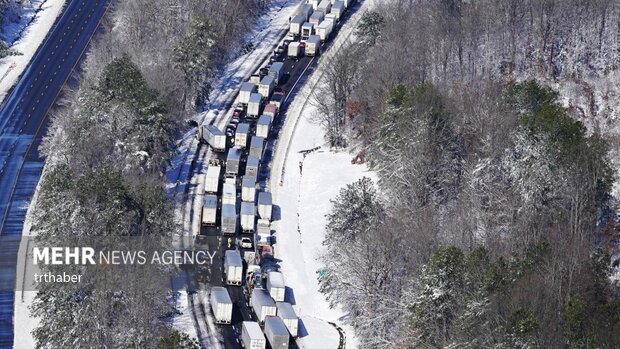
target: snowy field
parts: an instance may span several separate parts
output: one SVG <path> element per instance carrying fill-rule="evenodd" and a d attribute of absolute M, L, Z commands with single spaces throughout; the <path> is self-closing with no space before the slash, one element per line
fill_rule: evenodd
<path fill-rule="evenodd" d="M 13 56 L 8 56 L 0 60 L 0 101 L 3 101 L 11 87 L 17 82 L 19 77 L 28 65 L 30 61 L 45 38 L 47 34 L 64 7 L 66 0 L 31 0 L 32 7 L 24 9 L 22 15 L 22 19 L 18 22 L 12 24 L 3 29 L 2 36 L 9 44 L 13 42 L 10 48 L 15 51 L 21 53 L 21 55 Z M 14 68 L 10 67 L 14 64 Z"/>
<path fill-rule="evenodd" d="M 322 245 L 324 236 L 325 216 L 330 210 L 330 200 L 334 198 L 344 186 L 364 176 L 375 178 L 374 174 L 369 172 L 365 165 L 351 165 L 352 155 L 323 148 L 324 142 L 322 128 L 311 121 L 315 107 L 309 106 L 303 110 L 302 117 L 295 132 L 286 165 L 286 175 L 281 187 L 277 184 L 272 188 L 275 204 L 279 206 L 281 214 L 280 220 L 274 223 L 277 242 L 275 246 L 276 256 L 282 260 L 281 265 L 290 293 L 290 298 L 306 329 L 308 335 L 299 341 L 305 348 L 315 348 L 334 349 L 338 348 L 339 336 L 334 327 L 327 325 L 327 321 L 336 323 L 346 331 L 347 348 L 355 348 L 353 330 L 342 321 L 347 315 L 339 309 L 330 309 L 323 294 L 319 292 L 317 273 L 322 267 L 319 257 L 324 248 Z M 321 146 L 320 150 L 304 155 L 300 151 L 311 149 Z M 301 172 L 299 164 L 303 164 Z"/>

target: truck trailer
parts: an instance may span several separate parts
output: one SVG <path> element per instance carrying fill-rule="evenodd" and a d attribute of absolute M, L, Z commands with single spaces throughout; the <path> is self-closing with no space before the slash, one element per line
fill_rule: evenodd
<path fill-rule="evenodd" d="M 268 138 L 271 125 L 271 120 L 272 118 L 268 115 L 263 114 L 258 120 L 257 122 L 256 129 L 256 136 L 265 138 L 266 139 Z"/>
<path fill-rule="evenodd" d="M 223 287 L 212 287 L 211 291 L 210 300 L 210 304 L 217 324 L 231 324 L 232 316 L 232 309 L 233 305 L 227 289 Z"/>
<path fill-rule="evenodd" d="M 246 233 L 250 232 L 250 233 L 254 231 L 255 215 L 256 210 L 254 202 L 241 202 L 241 212 L 240 216 L 242 232 Z"/>
<path fill-rule="evenodd" d="M 250 124 L 248 123 L 241 123 L 237 126 L 235 134 L 235 147 L 245 148 L 246 147 L 248 143 L 248 139 L 250 136 Z"/>
<path fill-rule="evenodd" d="M 270 244 L 271 234 L 271 228 L 270 221 L 266 219 L 258 219 L 257 224 L 257 243 L 260 245 L 268 245 Z"/>
<path fill-rule="evenodd" d="M 264 142 L 264 137 L 255 136 L 253 137 L 252 137 L 250 145 L 249 154 L 253 156 L 256 156 L 259 160 L 262 159 L 263 148 Z"/>
<path fill-rule="evenodd" d="M 229 285 L 241 285 L 243 276 L 243 264 L 241 256 L 239 250 L 227 250 L 225 253 L 224 271 L 226 275 L 226 283 Z"/>
<path fill-rule="evenodd" d="M 284 63 L 282 62 L 274 62 L 269 70 L 268 75 L 268 76 L 272 76 L 274 79 L 274 84 L 277 86 L 280 82 L 282 79 L 284 75 Z"/>
<path fill-rule="evenodd" d="M 242 323 L 241 340 L 242 344 L 245 349 L 266 349 L 266 339 L 261 330 L 260 326 L 257 322 L 249 321 L 243 321 Z"/>
<path fill-rule="evenodd" d="M 284 279 L 282 273 L 278 272 L 269 272 L 268 274 L 266 286 L 272 298 L 277 302 L 283 302 L 285 297 L 285 288 Z"/>
<path fill-rule="evenodd" d="M 271 220 L 272 212 L 272 196 L 270 192 L 259 192 L 258 197 L 258 210 L 259 216 L 262 220 L 263 219 Z"/>
<path fill-rule="evenodd" d="M 256 176 L 247 175 L 243 177 L 242 182 L 242 201 L 247 202 L 252 202 L 252 204 L 255 200 L 256 192 Z"/>
<path fill-rule="evenodd" d="M 221 172 L 221 166 L 213 164 L 210 164 L 207 169 L 205 176 L 205 193 L 216 193 L 219 191 L 219 187 Z"/>
<path fill-rule="evenodd" d="M 249 104 L 248 102 L 247 116 L 251 118 L 255 118 L 259 116 L 260 115 L 260 111 L 262 100 L 262 95 L 258 93 L 253 93 L 252 95 L 251 93 Z"/>
<path fill-rule="evenodd" d="M 332 6 L 330 13 L 330 14 L 334 14 L 336 16 L 336 20 L 339 21 L 342 17 L 346 8 L 344 2 L 342 1 L 336 1 Z"/>
<path fill-rule="evenodd" d="M 325 42 L 329 37 L 330 36 L 333 29 L 333 22 L 330 20 L 324 20 L 318 25 L 317 30 L 317 35 L 321 38 L 321 42 Z"/>
<path fill-rule="evenodd" d="M 248 176 L 252 176 L 256 178 L 258 177 L 259 169 L 259 159 L 255 156 L 250 155 L 247 159 L 246 164 L 246 168 L 245 175 Z"/>
<path fill-rule="evenodd" d="M 321 11 L 326 14 L 331 12 L 330 11 L 332 6 L 332 4 L 330 0 L 321 0 L 316 10 L 317 11 Z"/>
<path fill-rule="evenodd" d="M 298 59 L 301 54 L 301 47 L 299 42 L 291 42 L 288 47 L 287 56 L 292 59 Z"/>
<path fill-rule="evenodd" d="M 209 194 L 204 196 L 202 212 L 202 225 L 208 226 L 212 226 L 216 224 L 217 210 L 218 199 L 216 195 Z"/>
<path fill-rule="evenodd" d="M 202 142 L 206 143 L 212 147 L 214 151 L 221 152 L 226 150 L 226 134 L 214 125 L 208 125 L 208 124 L 201 127 L 200 137 Z"/>
<path fill-rule="evenodd" d="M 312 4 L 304 4 L 298 9 L 297 14 L 297 15 L 302 16 L 305 20 L 306 21 L 309 19 L 314 10 L 314 6 L 313 8 Z"/>
<path fill-rule="evenodd" d="M 299 36 L 301 33 L 301 28 L 303 25 L 307 20 L 308 19 L 301 15 L 295 15 L 291 20 L 289 24 L 289 32 L 295 35 L 295 36 Z"/>
<path fill-rule="evenodd" d="M 310 35 L 308 39 L 306 40 L 305 53 L 308 56 L 317 56 L 320 52 L 321 42 L 321 38 L 317 35 Z"/>
<path fill-rule="evenodd" d="M 272 123 L 276 116 L 277 115 L 278 107 L 275 103 L 270 103 L 266 105 L 263 112 L 263 115 L 266 115 L 270 117 Z"/>
<path fill-rule="evenodd" d="M 234 183 L 225 182 L 223 186 L 222 203 L 223 204 L 228 204 L 235 205 L 236 203 L 236 187 Z"/>
<path fill-rule="evenodd" d="M 247 82 L 242 84 L 239 94 L 238 98 L 238 102 L 247 105 L 249 102 L 251 94 L 256 92 L 256 85 L 251 82 Z"/>
<path fill-rule="evenodd" d="M 277 311 L 275 303 L 269 294 L 267 290 L 263 289 L 255 288 L 252 292 L 250 299 L 250 304 L 258 320 L 258 322 L 262 324 L 268 316 L 275 316 Z"/>
<path fill-rule="evenodd" d="M 237 217 L 236 209 L 236 205 L 232 204 L 223 204 L 221 211 L 221 230 L 223 234 L 230 234 L 234 235 L 236 233 Z"/>
<path fill-rule="evenodd" d="M 226 171 L 225 173 L 227 178 L 235 178 L 238 176 L 240 167 L 242 153 L 241 149 L 235 148 L 229 148 L 226 163 Z"/>
<path fill-rule="evenodd" d="M 303 24 L 302 29 L 301 39 L 303 40 L 307 40 L 310 36 L 314 34 L 314 24 L 309 22 L 307 22 Z"/>
<path fill-rule="evenodd" d="M 290 336 L 288 331 L 282 319 L 276 316 L 270 316 L 265 319 L 265 325 L 264 332 L 267 339 L 272 349 L 288 349 Z"/>
<path fill-rule="evenodd" d="M 289 332 L 292 337 L 298 337 L 298 328 L 299 320 L 291 304 L 286 302 L 276 302 L 277 312 L 277 316 L 281 318 Z"/>
<path fill-rule="evenodd" d="M 315 11 L 312 15 L 309 20 L 309 23 L 313 24 L 315 27 L 315 29 L 317 25 L 323 21 L 325 14 L 323 11 Z"/>
<path fill-rule="evenodd" d="M 266 75 L 261 81 L 258 87 L 258 92 L 262 97 L 264 99 L 269 99 L 272 93 L 275 86 L 275 80 L 272 76 Z"/>

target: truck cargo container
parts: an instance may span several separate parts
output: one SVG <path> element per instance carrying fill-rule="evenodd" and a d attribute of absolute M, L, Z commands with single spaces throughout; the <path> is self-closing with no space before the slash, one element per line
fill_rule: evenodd
<path fill-rule="evenodd" d="M 320 1 L 321 0 L 308 0 L 308 5 L 309 3 L 312 7 L 314 11 L 315 10 L 318 8 Z"/>
<path fill-rule="evenodd" d="M 268 99 L 271 95 L 275 86 L 275 80 L 271 75 L 270 77 L 269 75 L 264 77 L 258 87 L 258 92 L 264 99 Z"/>
<path fill-rule="evenodd" d="M 344 2 L 342 1 L 335 1 L 331 8 L 330 14 L 334 14 L 336 16 L 336 20 L 339 21 L 343 15 L 346 8 Z"/>
<path fill-rule="evenodd" d="M 254 176 L 249 176 L 247 175 L 243 177 L 242 182 L 242 201 L 247 202 L 253 202 L 255 201 L 256 191 L 256 177 Z"/>
<path fill-rule="evenodd" d="M 257 322 L 249 321 L 243 321 L 242 323 L 241 340 L 242 344 L 245 349 L 266 349 L 266 339 L 264 335 L 261 330 L 260 326 Z"/>
<path fill-rule="evenodd" d="M 325 15 L 326 14 L 322 11 L 315 11 L 312 15 L 309 20 L 309 23 L 313 23 L 315 29 L 323 20 Z"/>
<path fill-rule="evenodd" d="M 284 279 L 282 273 L 278 272 L 269 272 L 268 274 L 266 286 L 267 286 L 267 289 L 272 297 L 276 302 L 283 302 L 285 297 L 285 288 Z"/>
<path fill-rule="evenodd" d="M 299 42 L 291 42 L 288 47 L 288 51 L 287 54 L 288 58 L 297 59 L 298 59 L 301 54 L 301 47 Z"/>
<path fill-rule="evenodd" d="M 321 0 L 319 4 L 315 10 L 315 12 L 317 11 L 321 11 L 326 14 L 331 12 L 330 11 L 332 6 L 332 4 L 330 0 Z"/>
<path fill-rule="evenodd" d="M 250 98 L 250 100 L 248 104 L 248 108 L 247 113 L 248 117 L 252 117 L 255 118 L 259 116 L 260 115 L 260 111 L 262 100 L 262 95 L 258 93 L 253 93 Z"/>
<path fill-rule="evenodd" d="M 305 20 L 306 22 L 314 11 L 312 4 L 303 4 L 298 10 L 296 14 L 303 17 Z"/>
<path fill-rule="evenodd" d="M 325 21 L 329 20 L 333 22 L 333 28 L 337 27 L 336 26 L 337 20 L 336 16 L 332 13 L 325 15 L 324 21 Z"/>
<path fill-rule="evenodd" d="M 301 33 L 301 28 L 303 25 L 308 19 L 301 15 L 295 15 L 291 20 L 289 24 L 289 32 L 294 34 L 295 35 L 300 35 Z"/>
<path fill-rule="evenodd" d="M 205 195 L 203 200 L 202 217 L 202 224 L 204 225 L 211 226 L 216 224 L 217 210 L 218 199 L 216 195 Z"/>
<path fill-rule="evenodd" d="M 223 204 L 230 204 L 235 205 L 236 203 L 236 188 L 235 184 L 231 183 L 227 183 L 225 182 L 223 186 L 222 203 Z"/>
<path fill-rule="evenodd" d="M 320 38 L 321 42 L 323 42 L 327 40 L 330 36 L 333 28 L 333 22 L 330 20 L 325 20 L 319 24 L 317 28 L 317 34 Z"/>
<path fill-rule="evenodd" d="M 242 250 L 243 256 L 243 258 L 248 265 L 251 264 L 255 264 L 257 259 L 257 253 L 255 248 L 251 248 L 253 249 L 246 249 Z"/>
<path fill-rule="evenodd" d="M 273 103 L 270 103 L 266 105 L 263 112 L 263 115 L 270 117 L 270 121 L 272 122 L 274 121 L 277 114 L 278 109 L 277 105 Z"/>
<path fill-rule="evenodd" d="M 212 147 L 214 151 L 221 152 L 226 150 L 226 134 L 214 125 L 208 125 L 208 124 L 201 127 L 200 137 L 202 142 L 206 143 Z"/>
<path fill-rule="evenodd" d="M 258 210 L 259 216 L 262 220 L 263 219 L 271 220 L 272 212 L 272 196 L 270 192 L 259 192 L 258 197 Z"/>
<path fill-rule="evenodd" d="M 288 349 L 290 336 L 288 331 L 282 319 L 276 316 L 270 316 L 265 319 L 265 325 L 264 332 L 267 339 L 272 349 Z"/>
<path fill-rule="evenodd" d="M 276 302 L 277 312 L 277 316 L 281 318 L 289 332 L 292 337 L 298 337 L 298 328 L 299 320 L 291 304 L 286 302 Z"/>
<path fill-rule="evenodd" d="M 260 160 L 262 159 L 263 148 L 264 142 L 264 137 L 255 136 L 253 137 L 252 137 L 250 145 L 249 154 L 255 156 Z"/>
<path fill-rule="evenodd" d="M 251 94 L 256 92 L 256 85 L 251 82 L 247 82 L 242 84 L 239 94 L 238 101 L 240 103 L 247 105 L 249 102 Z"/>
<path fill-rule="evenodd" d="M 223 234 L 235 234 L 236 232 L 237 220 L 236 205 L 230 204 L 223 204 L 221 211 L 221 230 Z"/>
<path fill-rule="evenodd" d="M 321 41 L 320 37 L 317 35 L 311 35 L 306 41 L 305 54 L 308 56 L 316 56 L 320 53 Z"/>
<path fill-rule="evenodd" d="M 237 127 L 235 135 L 235 142 L 234 142 L 236 147 L 244 148 L 247 146 L 250 133 L 250 124 L 248 123 L 240 123 Z"/>
<path fill-rule="evenodd" d="M 211 292 L 210 299 L 210 303 L 215 319 L 215 323 L 220 324 L 231 324 L 232 316 L 232 309 L 233 305 L 227 289 L 223 287 L 212 287 Z"/>
<path fill-rule="evenodd" d="M 254 202 L 241 202 L 241 211 L 240 215 L 241 225 L 242 231 L 245 233 L 254 231 L 255 215 L 256 210 Z"/>
<path fill-rule="evenodd" d="M 261 245 L 268 245 L 270 244 L 271 234 L 271 228 L 270 221 L 266 219 L 258 219 L 257 224 L 257 235 L 256 239 L 258 244 Z"/>
<path fill-rule="evenodd" d="M 239 172 L 242 152 L 241 149 L 235 148 L 229 148 L 226 163 L 226 178 L 234 178 L 238 176 Z"/>
<path fill-rule="evenodd" d="M 271 316 L 275 316 L 277 311 L 275 303 L 269 294 L 267 290 L 263 289 L 255 288 L 252 292 L 250 299 L 250 304 L 257 318 L 259 323 L 263 323 L 266 317 Z"/>
<path fill-rule="evenodd" d="M 221 166 L 212 164 L 208 166 L 207 171 L 205 175 L 205 193 L 216 193 L 219 191 L 219 187 L 221 172 Z"/>
<path fill-rule="evenodd" d="M 264 114 L 258 119 L 256 127 L 256 136 L 265 138 L 266 139 L 268 138 L 271 125 L 271 120 L 272 118 L 268 115 L 264 115 Z"/>
<path fill-rule="evenodd" d="M 282 79 L 284 75 L 284 63 L 282 62 L 277 62 L 273 63 L 269 71 L 268 75 L 273 77 L 274 79 L 274 85 L 278 85 Z"/>
<path fill-rule="evenodd" d="M 258 157 L 250 155 L 247 159 L 246 164 L 246 168 L 245 175 L 248 176 L 252 176 L 257 178 L 259 173 L 259 161 Z"/>
<path fill-rule="evenodd" d="M 243 276 L 243 264 L 241 256 L 239 250 L 227 250 L 225 253 L 224 271 L 226 275 L 226 281 L 228 285 L 241 285 Z"/>
<path fill-rule="evenodd" d="M 312 23 L 307 22 L 302 26 L 302 30 L 301 39 L 303 40 L 307 40 L 310 36 L 314 34 L 314 24 Z"/>
<path fill-rule="evenodd" d="M 284 98 L 284 94 L 276 93 L 275 92 L 272 96 L 272 97 L 269 104 L 272 104 L 276 106 L 276 110 L 280 109 L 282 105 Z"/>

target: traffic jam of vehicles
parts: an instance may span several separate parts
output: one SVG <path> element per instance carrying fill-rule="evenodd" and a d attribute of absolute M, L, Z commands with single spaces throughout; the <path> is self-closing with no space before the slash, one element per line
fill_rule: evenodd
<path fill-rule="evenodd" d="M 224 131 L 213 125 L 205 124 L 199 127 L 198 137 L 201 143 L 208 144 L 213 151 L 204 175 L 205 190 L 201 215 L 201 226 L 219 229 L 219 233 L 227 244 L 224 261 L 223 278 L 223 287 L 211 287 L 209 302 L 216 323 L 224 326 L 237 325 L 239 341 L 244 348 L 251 348 L 288 348 L 290 341 L 298 336 L 298 318 L 292 305 L 286 300 L 284 275 L 279 270 L 274 258 L 271 223 L 273 218 L 273 205 L 271 193 L 260 185 L 260 170 L 266 160 L 264 156 L 266 145 L 272 135 L 271 129 L 286 98 L 282 81 L 297 77 L 286 76 L 285 61 L 296 61 L 305 56 L 312 57 L 319 55 L 323 43 L 329 39 L 344 13 L 352 4 L 353 0 L 336 1 L 332 0 L 309 0 L 298 8 L 296 14 L 290 18 L 289 33 L 275 51 L 268 64 L 241 85 L 234 110 Z M 251 310 L 253 320 L 234 324 L 232 318 L 235 305 L 226 287 L 241 287 Z"/>

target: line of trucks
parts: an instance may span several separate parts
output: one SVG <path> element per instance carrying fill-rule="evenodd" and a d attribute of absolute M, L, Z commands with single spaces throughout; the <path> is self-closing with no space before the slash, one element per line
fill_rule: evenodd
<path fill-rule="evenodd" d="M 240 87 L 236 105 L 225 132 L 216 126 L 206 124 L 199 127 L 198 140 L 207 144 L 216 152 L 225 154 L 225 160 L 210 160 L 205 175 L 205 189 L 201 220 L 203 226 L 218 226 L 218 209 L 221 234 L 236 236 L 240 226 L 241 237 L 238 248 L 225 250 L 224 273 L 226 286 L 245 286 L 256 321 L 243 321 L 241 325 L 241 343 L 244 348 L 265 349 L 268 341 L 271 348 L 288 349 L 290 337 L 297 338 L 299 320 L 291 304 L 285 301 L 286 289 L 283 274 L 276 270 L 264 271 L 261 267 L 262 256 L 272 254 L 271 241 L 272 197 L 270 192 L 258 189 L 257 181 L 266 143 L 270 135 L 272 125 L 284 100 L 284 93 L 276 90 L 285 75 L 284 63 L 275 61 L 267 68 L 262 68 Z M 314 56 L 319 54 L 322 43 L 327 41 L 346 10 L 354 0 L 307 0 L 290 19 L 286 55 L 290 59 L 298 59 L 301 55 Z M 209 301 L 216 323 L 227 325 L 232 323 L 233 303 L 226 287 L 211 287 Z M 244 274 L 244 260 L 248 266 Z M 242 236 L 250 233 L 252 238 Z M 261 252 L 257 257 L 257 246 Z"/>

